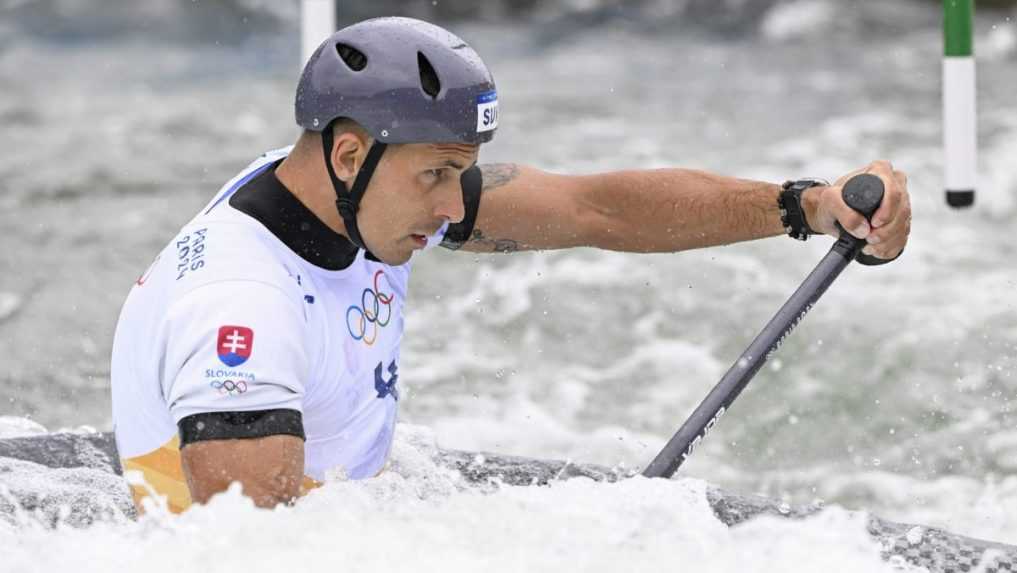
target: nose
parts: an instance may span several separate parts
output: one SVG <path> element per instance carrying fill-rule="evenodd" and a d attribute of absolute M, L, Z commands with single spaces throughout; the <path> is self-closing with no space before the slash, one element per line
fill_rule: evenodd
<path fill-rule="evenodd" d="M 462 221 L 465 216 L 465 210 L 464 199 L 461 184 L 457 181 L 445 186 L 439 194 L 434 213 L 436 217 L 439 217 L 452 223 L 458 223 Z"/>

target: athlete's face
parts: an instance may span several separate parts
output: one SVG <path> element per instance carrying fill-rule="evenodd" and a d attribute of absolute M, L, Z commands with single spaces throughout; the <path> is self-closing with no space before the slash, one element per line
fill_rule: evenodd
<path fill-rule="evenodd" d="M 361 202 L 358 221 L 365 243 L 372 253 L 385 263 L 395 265 L 402 264 L 409 260 L 414 251 L 426 245 L 426 237 L 433 234 L 447 221 L 454 223 L 460 222 L 464 216 L 464 205 L 460 177 L 463 172 L 476 162 L 479 146 L 455 144 L 406 144 L 389 146 L 382 157 Z"/>

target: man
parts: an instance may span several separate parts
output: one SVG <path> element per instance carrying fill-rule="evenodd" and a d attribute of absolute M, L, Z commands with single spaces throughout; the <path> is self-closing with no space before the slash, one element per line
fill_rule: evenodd
<path fill-rule="evenodd" d="M 837 223 L 869 243 L 865 250 L 870 264 L 898 257 L 908 239 L 910 214 L 905 175 L 880 160 L 863 169 L 882 178 L 887 195 L 870 223 L 843 203 L 839 190 L 847 175 L 831 186 L 807 180 L 781 186 L 683 169 L 618 172 L 584 176 L 556 175 L 520 165 L 476 165 L 480 144 L 490 141 L 498 124 L 497 96 L 491 75 L 473 49 L 443 29 L 409 18 L 382 18 L 350 26 L 327 39 L 307 63 L 296 92 L 296 119 L 305 130 L 293 147 L 265 154 L 237 176 L 169 243 L 135 285 L 124 306 L 114 340 L 112 378 L 115 433 L 125 470 L 141 472 L 145 480 L 132 480 L 137 504 L 152 491 L 164 495 L 173 512 L 207 500 L 236 480 L 257 505 L 267 507 L 292 501 L 336 468 L 355 480 L 382 472 L 391 445 L 400 391 L 399 347 L 411 256 L 433 244 L 477 253 L 588 246 L 632 252 L 676 251 L 786 234 L 803 239 L 814 233 L 838 235 Z"/>

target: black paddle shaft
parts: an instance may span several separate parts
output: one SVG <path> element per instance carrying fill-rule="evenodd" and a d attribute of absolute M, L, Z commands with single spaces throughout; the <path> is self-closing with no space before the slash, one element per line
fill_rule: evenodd
<path fill-rule="evenodd" d="M 842 230 L 840 236 L 829 252 L 806 278 L 800 286 L 763 329 L 662 450 L 642 473 L 647 477 L 671 477 L 679 467 L 691 454 L 771 355 L 778 350 L 786 338 L 844 269 L 861 251 L 866 244 L 865 240 L 856 238 Z M 869 219 L 880 205 L 885 190 L 882 182 L 876 175 L 860 174 L 850 179 L 842 188 L 842 196 L 848 205 Z"/>

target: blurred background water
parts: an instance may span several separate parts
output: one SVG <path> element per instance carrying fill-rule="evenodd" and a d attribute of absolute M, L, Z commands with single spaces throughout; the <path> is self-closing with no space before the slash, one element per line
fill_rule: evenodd
<path fill-rule="evenodd" d="M 384 1 L 343 5 L 340 24 L 383 13 L 422 16 L 450 28 L 474 46 L 495 73 L 501 104 L 501 128 L 480 160 L 521 162 L 560 172 L 682 166 L 777 182 L 803 176 L 836 177 L 879 157 L 909 173 L 914 216 L 912 240 L 903 259 L 884 268 L 849 268 L 681 471 L 742 492 L 756 492 L 800 502 L 820 499 L 1017 544 L 1017 204 L 1017 13 L 1012 2 L 981 3 L 976 25 L 981 180 L 975 209 L 952 212 L 942 202 L 941 100 L 941 6 L 932 1 L 734 0 L 407 2 Z M 83 425 L 109 430 L 109 352 L 118 310 L 132 283 L 162 246 L 226 180 L 262 152 L 295 140 L 292 101 L 300 64 L 297 2 L 251 0 L 139 3 L 122 0 L 0 0 L 0 406 L 0 415 L 32 419 L 52 430 Z M 581 250 L 504 256 L 430 251 L 416 260 L 400 381 L 405 384 L 402 420 L 430 427 L 442 446 L 642 467 L 647 463 L 830 245 L 822 238 L 803 244 L 782 238 L 678 254 L 640 255 Z"/>

